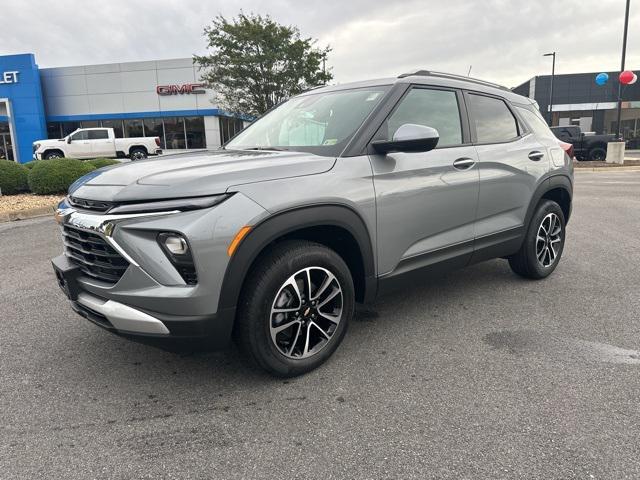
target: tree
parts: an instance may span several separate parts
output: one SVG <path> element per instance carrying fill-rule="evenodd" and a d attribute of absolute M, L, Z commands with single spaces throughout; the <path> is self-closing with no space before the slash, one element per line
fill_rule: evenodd
<path fill-rule="evenodd" d="M 201 80 L 216 92 L 216 100 L 221 107 L 232 112 L 254 115 L 260 115 L 279 103 L 310 88 L 328 83 L 333 77 L 330 71 L 325 70 L 325 64 L 330 47 L 316 48 L 317 41 L 311 38 L 302 38 L 297 27 L 280 25 L 269 17 L 252 14 L 246 15 L 242 13 L 229 21 L 219 14 L 204 31 L 210 51 L 210 55 L 194 56 L 194 62 L 205 69 Z"/>

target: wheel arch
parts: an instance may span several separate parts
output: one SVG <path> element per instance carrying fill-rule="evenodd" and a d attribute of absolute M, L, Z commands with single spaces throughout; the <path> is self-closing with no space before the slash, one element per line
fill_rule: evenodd
<path fill-rule="evenodd" d="M 49 147 L 51 148 L 46 148 L 44 151 L 41 155 L 42 158 L 44 159 L 47 154 L 55 152 L 60 153 L 62 158 L 65 158 L 66 156 L 65 152 L 62 149 L 54 147 Z"/>
<path fill-rule="evenodd" d="M 279 241 L 293 239 L 301 239 L 315 241 L 335 250 L 347 264 L 353 276 L 357 300 L 363 302 L 374 298 L 376 291 L 375 270 L 373 249 L 369 232 L 362 218 L 352 208 L 342 205 L 316 205 L 296 208 L 275 214 L 257 224 L 242 241 L 228 264 L 224 277 L 219 302 L 219 309 L 235 308 L 247 275 L 263 252 Z"/>
<path fill-rule="evenodd" d="M 131 145 L 129 148 L 129 156 L 135 150 L 143 150 L 148 154 L 149 152 L 146 146 L 141 144 L 137 144 L 135 145 Z"/>
<path fill-rule="evenodd" d="M 572 192 L 573 192 L 571 179 L 567 175 L 561 174 L 557 174 L 549 177 L 542 182 L 535 191 L 527 211 L 525 222 L 525 226 L 529 225 L 531 218 L 535 211 L 541 200 L 546 199 L 552 200 L 559 204 L 563 211 L 565 218 L 565 223 L 568 223 L 572 209 Z"/>

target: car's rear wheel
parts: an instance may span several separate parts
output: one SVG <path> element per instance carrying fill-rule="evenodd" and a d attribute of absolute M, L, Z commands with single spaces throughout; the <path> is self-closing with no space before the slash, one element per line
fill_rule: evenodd
<path fill-rule="evenodd" d="M 348 267 L 338 254 L 323 245 L 304 241 L 287 241 L 269 250 L 251 271 L 241 294 L 235 336 L 240 348 L 261 367 L 274 375 L 285 377 L 296 376 L 314 369 L 326 361 L 341 343 L 354 310 L 355 303 L 353 281 Z"/>
<path fill-rule="evenodd" d="M 130 158 L 132 161 L 145 159 L 149 156 L 148 155 L 146 150 L 142 148 L 135 148 L 130 151 Z"/>
<path fill-rule="evenodd" d="M 519 251 L 508 259 L 511 269 L 517 274 L 527 278 L 536 279 L 541 279 L 546 277 L 554 271 L 558 264 L 562 255 L 565 241 L 565 219 L 562 209 L 556 202 L 549 200 L 543 200 L 538 206 L 531 220 L 523 243 Z"/>
<path fill-rule="evenodd" d="M 605 161 L 607 152 L 605 148 L 597 147 L 598 148 L 593 148 L 589 153 L 589 159 L 593 161 Z"/>

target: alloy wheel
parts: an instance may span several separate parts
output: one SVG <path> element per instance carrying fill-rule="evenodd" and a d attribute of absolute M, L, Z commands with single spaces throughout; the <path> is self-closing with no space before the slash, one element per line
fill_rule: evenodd
<path fill-rule="evenodd" d="M 560 219 L 556 213 L 548 213 L 543 219 L 538 229 L 536 240 L 536 256 L 539 263 L 546 268 L 552 266 L 555 262 L 559 253 L 562 240 L 562 225 Z"/>
<path fill-rule="evenodd" d="M 279 289 L 272 305 L 269 322 L 271 338 L 279 352 L 289 358 L 302 359 L 317 354 L 328 344 L 337 329 L 343 315 L 343 294 L 341 285 L 335 275 L 325 268 L 315 266 L 303 269 L 290 276 Z"/>

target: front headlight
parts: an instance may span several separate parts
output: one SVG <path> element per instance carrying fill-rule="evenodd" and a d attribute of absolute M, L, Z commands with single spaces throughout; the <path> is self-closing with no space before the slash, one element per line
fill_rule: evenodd
<path fill-rule="evenodd" d="M 37 143 L 34 143 L 33 146 L 34 151 L 36 151 L 40 148 L 41 144 Z"/>
<path fill-rule="evenodd" d="M 164 200 L 141 203 L 122 204 L 113 208 L 108 211 L 109 214 L 122 214 L 143 213 L 167 211 L 184 211 L 208 208 L 218 204 L 227 199 L 231 194 L 218 195 L 203 197 L 198 197 Z"/>

